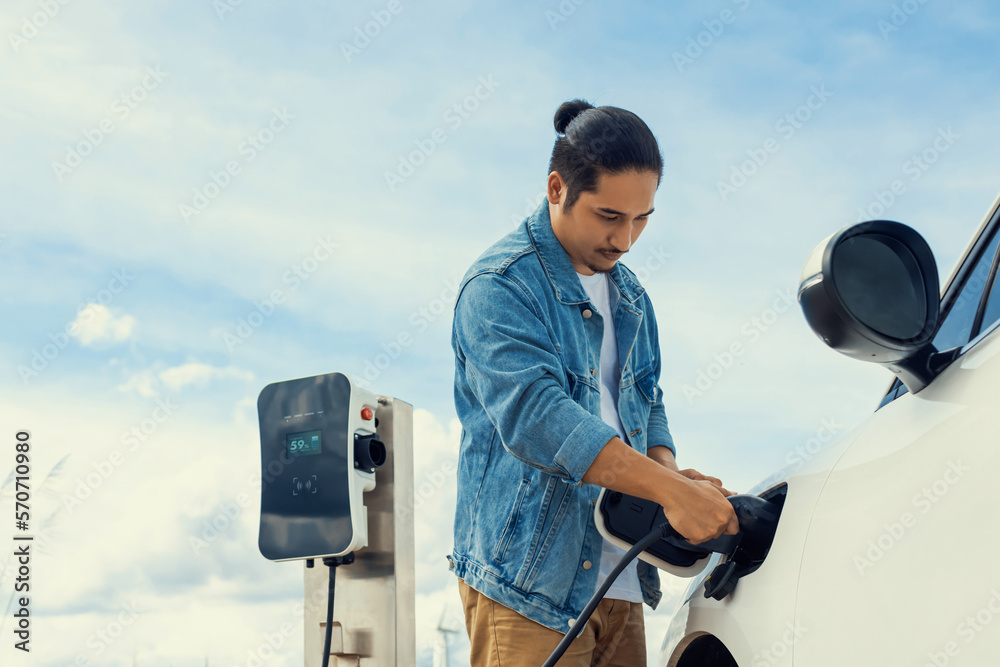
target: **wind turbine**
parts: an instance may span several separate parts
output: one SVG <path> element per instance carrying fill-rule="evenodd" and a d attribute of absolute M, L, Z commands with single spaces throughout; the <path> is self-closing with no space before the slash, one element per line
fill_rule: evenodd
<path fill-rule="evenodd" d="M 448 651 L 450 642 L 449 635 L 458 633 L 462 629 L 446 625 L 447 607 L 446 603 L 442 610 L 437 629 L 438 635 L 435 642 L 433 663 L 435 667 L 448 667 Z"/>

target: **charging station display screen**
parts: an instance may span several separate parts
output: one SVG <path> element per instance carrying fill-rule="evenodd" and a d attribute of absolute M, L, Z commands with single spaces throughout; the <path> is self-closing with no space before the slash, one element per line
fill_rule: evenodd
<path fill-rule="evenodd" d="M 321 449 L 321 430 L 313 430 L 311 431 L 293 433 L 286 436 L 287 449 L 289 456 L 306 456 L 319 454 Z"/>

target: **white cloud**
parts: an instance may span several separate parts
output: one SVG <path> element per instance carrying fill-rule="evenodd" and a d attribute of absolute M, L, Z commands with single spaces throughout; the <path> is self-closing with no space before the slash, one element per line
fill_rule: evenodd
<path fill-rule="evenodd" d="M 77 338 L 82 346 L 90 346 L 96 343 L 105 341 L 122 342 L 132 337 L 136 322 L 132 316 L 128 315 L 115 316 L 108 307 L 102 304 L 91 303 L 79 311 L 70 328 L 70 332 Z"/>
<path fill-rule="evenodd" d="M 122 391 L 128 392 L 133 391 L 142 396 L 148 398 L 152 398 L 158 396 L 157 383 L 157 377 L 150 371 L 147 370 L 133 375 L 124 383 L 117 388 Z"/>
<path fill-rule="evenodd" d="M 221 368 L 198 362 L 189 362 L 176 367 L 169 368 L 159 373 L 159 378 L 166 388 L 173 391 L 178 391 L 187 385 L 205 386 L 210 380 L 230 377 L 249 381 L 253 379 L 253 373 L 241 370 L 233 366 Z"/>
<path fill-rule="evenodd" d="M 218 367 L 199 362 L 188 362 L 177 366 L 169 367 L 159 371 L 146 369 L 130 376 L 118 389 L 127 392 L 133 391 L 144 397 L 157 397 L 165 390 L 175 394 L 188 386 L 202 387 L 215 380 L 233 378 L 251 382 L 255 377 L 253 373 L 234 366 Z"/>

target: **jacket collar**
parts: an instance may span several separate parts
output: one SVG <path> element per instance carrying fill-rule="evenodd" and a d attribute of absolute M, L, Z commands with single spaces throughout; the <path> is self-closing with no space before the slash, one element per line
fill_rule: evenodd
<path fill-rule="evenodd" d="M 539 205 L 526 221 L 529 238 L 537 253 L 544 270 L 554 290 L 557 299 L 564 304 L 576 304 L 589 302 L 589 298 L 582 285 L 567 253 L 552 230 L 547 198 L 543 198 Z M 645 292 L 644 288 L 624 271 L 619 260 L 609 274 L 624 298 L 633 303 Z"/>

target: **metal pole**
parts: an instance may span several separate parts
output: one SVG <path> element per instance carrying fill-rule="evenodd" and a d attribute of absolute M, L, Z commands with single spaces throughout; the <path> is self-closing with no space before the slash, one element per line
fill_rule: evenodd
<path fill-rule="evenodd" d="M 413 407 L 400 399 L 379 396 L 376 414 L 378 436 L 386 446 L 386 463 L 376 470 L 376 488 L 363 495 L 368 514 L 368 546 L 355 551 L 355 563 L 338 567 L 335 585 L 335 603 L 330 665 L 340 667 L 414 667 L 416 659 L 415 618 L 415 572 L 413 498 Z M 321 667 L 327 605 L 328 569 L 317 563 L 315 568 L 304 568 L 305 635 L 304 639 L 305 667 Z"/>

